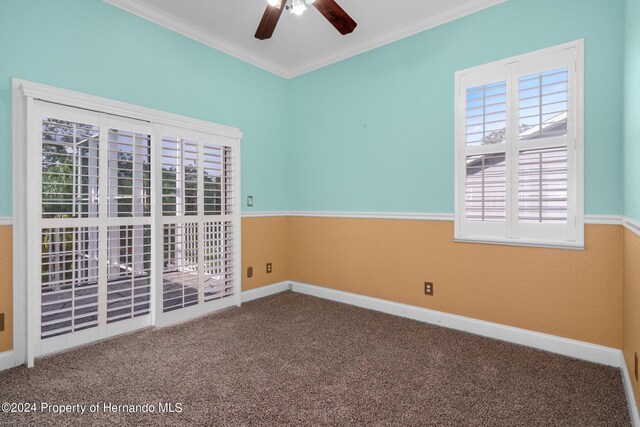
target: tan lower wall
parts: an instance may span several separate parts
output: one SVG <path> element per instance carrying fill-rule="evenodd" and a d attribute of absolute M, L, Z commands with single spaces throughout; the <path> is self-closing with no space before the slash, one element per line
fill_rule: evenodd
<path fill-rule="evenodd" d="M 618 226 L 586 225 L 586 251 L 578 251 L 457 243 L 452 242 L 453 224 L 448 222 L 292 217 L 242 218 L 242 249 L 243 291 L 289 279 L 509 325 L 617 348 L 622 348 L 623 296 L 623 245 L 625 249 L 625 308 L 624 347 L 631 372 L 633 368 L 632 352 L 640 350 L 640 238 Z M 5 331 L 0 333 L 0 352 L 10 350 L 12 345 L 12 242 L 11 227 L 0 227 L 0 311 L 5 313 Z M 423 294 L 423 281 L 435 282 L 435 295 L 429 298 Z M 264 267 L 267 262 L 273 262 L 273 273 L 267 274 Z M 254 266 L 253 278 L 246 278 L 247 266 Z"/>
<path fill-rule="evenodd" d="M 288 227 L 289 217 L 260 217 L 258 218 L 242 218 L 242 289 L 247 290 L 287 280 L 289 279 L 287 252 Z M 253 278 L 247 278 L 247 270 L 249 266 L 253 266 Z M 266 274 L 266 265 L 270 261 L 273 267 L 271 274 Z"/>
<path fill-rule="evenodd" d="M 5 330 L 0 333 L 0 352 L 8 351 L 12 349 L 12 332 L 13 328 L 12 317 L 12 304 L 13 300 L 12 277 L 12 226 L 0 226 L 0 313 L 5 313 Z"/>
<path fill-rule="evenodd" d="M 624 342 L 623 349 L 626 362 L 634 390 L 637 403 L 640 407 L 640 384 L 636 379 L 634 375 L 634 352 L 640 357 L 640 237 L 628 230 L 625 230 L 624 237 L 624 335 Z"/>
<path fill-rule="evenodd" d="M 335 218 L 291 217 L 290 221 L 288 262 L 291 280 L 298 281 L 527 329 L 616 348 L 622 348 L 623 266 L 622 262 L 623 232 L 620 226 L 586 225 L 586 250 L 582 251 L 465 243 L 453 243 L 453 222 Z M 424 296 L 424 281 L 434 281 L 434 296 Z"/>

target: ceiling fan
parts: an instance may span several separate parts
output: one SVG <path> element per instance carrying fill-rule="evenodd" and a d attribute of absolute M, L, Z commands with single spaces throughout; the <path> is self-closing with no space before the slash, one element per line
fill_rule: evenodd
<path fill-rule="evenodd" d="M 301 15 L 307 8 L 307 6 L 313 5 L 341 34 L 345 35 L 351 33 L 358 24 L 333 0 L 267 0 L 268 4 L 255 34 L 255 38 L 262 40 L 269 39 L 272 35 L 282 13 L 285 9 L 297 15 Z"/>

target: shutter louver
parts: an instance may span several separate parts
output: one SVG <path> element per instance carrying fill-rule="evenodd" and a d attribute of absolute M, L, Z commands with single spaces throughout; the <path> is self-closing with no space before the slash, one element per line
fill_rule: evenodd
<path fill-rule="evenodd" d="M 109 217 L 146 217 L 151 215 L 151 149 L 150 136 L 130 132 L 123 130 L 109 129 L 109 166 L 108 170 L 109 184 L 109 194 L 108 213 Z"/>
<path fill-rule="evenodd" d="M 84 124 L 49 118 L 45 118 L 42 122 L 42 218 L 94 218 L 98 216 L 98 205 L 99 197 L 98 193 L 99 139 L 99 127 L 89 124 Z"/>
<path fill-rule="evenodd" d="M 224 182 L 224 192 L 225 214 L 228 215 L 232 215 L 234 212 L 234 193 L 233 172 L 233 168 L 232 149 L 229 147 L 224 147 L 223 151 L 224 153 L 224 176 L 223 174 Z"/>
<path fill-rule="evenodd" d="M 151 225 L 128 225 L 126 226 L 108 226 L 108 237 L 107 246 L 108 250 L 107 297 L 107 324 L 144 315 L 150 312 L 151 278 Z"/>
<path fill-rule="evenodd" d="M 493 154 L 468 156 L 466 162 L 466 220 L 471 221 L 506 221 L 506 166 L 504 153 L 495 153 Z"/>
<path fill-rule="evenodd" d="M 224 147 L 204 143 L 203 147 L 204 195 L 204 215 L 221 215 L 223 210 L 222 189 L 222 180 L 224 176 L 224 166 L 225 162 L 224 151 Z"/>
<path fill-rule="evenodd" d="M 163 295 L 163 310 L 166 312 L 196 304 L 198 303 L 199 276 L 198 237 L 198 223 L 185 223 L 183 224 L 165 224 L 163 228 L 164 250 Z"/>
<path fill-rule="evenodd" d="M 41 291 L 41 338 L 48 338 L 98 326 L 98 227 L 70 227 L 68 228 L 46 228 L 42 230 Z"/>
<path fill-rule="evenodd" d="M 505 132 L 507 120 L 506 115 L 507 102 L 506 95 L 506 81 L 495 83 L 468 89 L 466 93 L 466 110 L 465 115 L 466 125 L 465 129 L 466 143 L 468 147 L 503 143 L 507 140 Z"/>
<path fill-rule="evenodd" d="M 204 248 L 205 252 L 204 257 L 205 262 L 204 266 L 205 282 L 205 300 L 208 301 L 234 295 L 233 276 L 233 227 L 232 222 L 211 222 L 205 224 L 205 241 Z"/>
<path fill-rule="evenodd" d="M 563 223 L 567 221 L 567 147 L 521 151 L 519 157 L 519 192 L 518 196 L 519 210 L 519 221 L 526 222 Z"/>
<path fill-rule="evenodd" d="M 567 68 L 563 68 L 541 73 L 525 76 L 519 78 L 519 130 L 520 140 L 529 140 L 567 135 L 568 103 L 568 72 Z"/>
<path fill-rule="evenodd" d="M 176 216 L 193 215 L 198 215 L 198 142 L 171 137 L 162 137 L 162 170 L 163 214 Z"/>

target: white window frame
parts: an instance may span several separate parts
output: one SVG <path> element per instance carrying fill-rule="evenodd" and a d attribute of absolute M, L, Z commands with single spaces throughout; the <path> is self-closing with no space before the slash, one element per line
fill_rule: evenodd
<path fill-rule="evenodd" d="M 454 241 L 461 242 L 499 244 L 577 249 L 584 249 L 584 40 L 579 40 L 455 72 L 455 186 Z M 518 91 L 516 85 L 520 76 L 542 72 L 567 66 L 569 77 L 567 151 L 568 163 L 567 224 L 518 223 L 518 150 L 525 149 L 525 143 L 520 143 L 517 132 L 511 131 L 518 128 Z M 499 147 L 489 146 L 476 147 L 472 152 L 505 152 L 507 173 L 506 192 L 506 222 L 468 221 L 465 213 L 466 156 L 471 154 L 467 152 L 466 135 L 466 89 L 473 87 L 503 81 L 507 81 L 507 121 L 506 142 Z M 540 148 L 546 145 L 528 141 L 526 148 Z"/>
<path fill-rule="evenodd" d="M 158 299 L 162 300 L 162 283 L 157 264 L 151 274 L 152 278 L 151 314 L 150 325 L 160 327 L 214 311 L 232 305 L 241 306 L 241 227 L 240 148 L 242 132 L 238 129 L 188 117 L 58 88 L 14 78 L 12 82 L 13 142 L 13 215 L 14 219 L 13 236 L 13 304 L 14 310 L 13 333 L 13 366 L 24 364 L 31 367 L 38 352 L 36 337 L 40 336 L 39 302 L 37 293 L 28 287 L 28 283 L 39 283 L 40 269 L 34 267 L 34 261 L 29 259 L 28 253 L 37 253 L 40 245 L 40 231 L 41 212 L 39 198 L 28 195 L 40 193 L 39 181 L 41 177 L 28 174 L 27 161 L 33 159 L 38 149 L 31 143 L 40 138 L 41 130 L 33 118 L 38 109 L 36 103 L 42 101 L 117 116 L 127 117 L 151 123 L 151 138 L 155 140 L 158 126 L 162 126 L 193 130 L 202 134 L 213 135 L 231 148 L 234 165 L 232 175 L 234 186 L 232 219 L 234 228 L 233 243 L 233 278 L 235 285 L 235 293 L 223 302 L 217 300 L 208 302 L 196 311 L 185 312 L 180 316 L 164 316 L 162 310 L 157 310 Z M 158 240 L 154 235 L 159 225 L 157 214 L 159 210 L 154 202 L 155 209 L 151 219 L 152 229 L 152 253 L 156 251 Z M 155 183 L 151 190 L 152 201 L 158 197 Z M 152 174 L 158 166 L 155 158 L 152 168 Z M 106 182 L 103 182 L 102 192 L 106 194 Z M 216 221 L 218 217 L 212 216 L 210 221 Z"/>

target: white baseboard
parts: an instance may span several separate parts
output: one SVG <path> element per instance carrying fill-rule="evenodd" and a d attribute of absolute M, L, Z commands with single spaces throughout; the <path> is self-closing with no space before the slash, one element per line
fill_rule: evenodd
<path fill-rule="evenodd" d="M 494 323 L 399 303 L 302 283 L 292 282 L 292 291 L 301 293 L 403 317 L 496 339 L 511 342 L 579 359 L 615 367 L 620 367 L 620 350 L 575 340 Z"/>
<path fill-rule="evenodd" d="M 289 281 L 281 282 L 245 291 L 242 292 L 241 299 L 242 303 L 248 302 L 254 300 L 272 295 L 289 290 L 291 290 L 291 285 Z"/>
<path fill-rule="evenodd" d="M 1 371 L 12 368 L 15 366 L 15 361 L 14 354 L 12 350 L 0 353 L 0 371 Z"/>
<path fill-rule="evenodd" d="M 628 370 L 627 367 L 623 352 L 620 352 L 620 365 L 622 378 L 627 399 L 628 403 L 630 416 L 633 427 L 640 427 L 640 416 L 637 404 L 636 403 L 634 391 L 632 385 L 632 379 Z"/>

